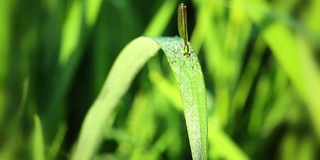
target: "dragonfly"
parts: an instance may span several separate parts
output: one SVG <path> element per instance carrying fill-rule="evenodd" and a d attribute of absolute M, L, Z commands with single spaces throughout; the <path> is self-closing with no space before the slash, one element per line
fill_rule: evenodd
<path fill-rule="evenodd" d="M 184 56 L 188 57 L 190 56 L 188 43 L 188 39 L 187 22 L 187 16 L 186 5 L 185 5 L 182 3 L 181 3 L 178 8 L 178 31 L 180 36 L 184 41 L 184 49 L 183 47 L 184 52 Z"/>

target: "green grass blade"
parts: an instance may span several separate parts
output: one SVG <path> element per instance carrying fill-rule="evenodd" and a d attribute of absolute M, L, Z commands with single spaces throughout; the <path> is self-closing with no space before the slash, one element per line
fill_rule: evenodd
<path fill-rule="evenodd" d="M 78 145 L 72 159 L 78 160 L 85 159 L 90 159 L 94 153 L 101 139 L 104 127 L 106 122 L 119 100 L 125 93 L 129 87 L 132 81 L 137 73 L 146 62 L 149 58 L 155 55 L 159 49 L 159 45 L 155 42 L 149 38 L 143 37 L 138 38 L 127 45 L 120 54 L 109 73 L 108 77 L 104 84 L 103 88 L 98 97 L 94 103 L 91 107 L 85 118 L 80 134 Z"/>
<path fill-rule="evenodd" d="M 202 71 L 198 60 L 196 55 L 194 51 L 191 46 L 189 49 L 190 57 L 184 56 L 184 52 L 183 47 L 184 45 L 183 40 L 177 37 L 174 38 L 160 37 L 158 38 L 153 38 L 159 43 L 165 54 L 169 62 L 178 83 L 184 107 L 184 111 L 187 127 L 188 133 L 191 149 L 193 159 L 207 159 L 207 119 L 206 96 L 206 92 L 203 77 Z"/>
<path fill-rule="evenodd" d="M 85 2 L 83 2 L 87 5 L 84 5 L 86 12 L 85 11 L 86 22 L 87 26 L 91 27 L 95 24 L 98 14 L 99 13 L 102 2 L 102 0 L 85 0 Z"/>
<path fill-rule="evenodd" d="M 81 25 L 81 11 L 82 7 L 80 1 L 75 1 L 72 5 L 70 11 L 63 28 L 62 40 L 61 47 L 61 51 L 59 59 L 59 65 L 63 66 L 67 64 L 76 48 L 79 42 L 80 37 Z"/>
<path fill-rule="evenodd" d="M 42 126 L 38 115 L 35 115 L 34 118 L 34 125 L 35 125 L 34 129 L 33 146 L 33 159 L 36 160 L 43 160 L 45 159 L 44 152 L 44 143 L 43 139 Z"/>
<path fill-rule="evenodd" d="M 184 106 L 185 106 L 185 115 L 193 159 L 207 159 L 207 123 L 206 100 L 203 76 L 199 62 L 192 48 L 190 46 L 190 57 L 183 56 L 183 40 L 177 37 L 173 38 L 152 38 L 140 37 L 128 44 L 120 54 L 113 66 L 110 72 L 102 90 L 94 103 L 91 107 L 85 118 L 80 134 L 78 144 L 72 159 L 90 159 L 96 150 L 101 140 L 102 134 L 105 124 L 122 95 L 126 92 L 135 76 L 142 66 L 147 62 L 149 58 L 155 55 L 159 49 L 159 44 L 164 51 L 178 82 Z"/>

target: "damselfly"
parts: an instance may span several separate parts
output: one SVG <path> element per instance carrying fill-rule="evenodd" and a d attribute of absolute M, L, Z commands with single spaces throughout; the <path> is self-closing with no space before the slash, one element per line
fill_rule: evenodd
<path fill-rule="evenodd" d="M 180 37 L 184 40 L 184 56 L 190 57 L 188 56 L 190 56 L 188 43 L 188 39 L 187 22 L 187 18 L 186 5 L 185 5 L 182 3 L 181 3 L 178 8 L 178 29 Z"/>

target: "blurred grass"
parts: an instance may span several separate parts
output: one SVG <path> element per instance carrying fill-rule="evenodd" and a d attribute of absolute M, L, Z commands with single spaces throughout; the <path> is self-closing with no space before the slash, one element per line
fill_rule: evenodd
<path fill-rule="evenodd" d="M 36 114 L 34 117 L 34 128 L 33 145 L 33 159 L 36 160 L 44 160 L 45 158 L 44 145 L 43 134 L 41 122 L 38 116 Z"/>
<path fill-rule="evenodd" d="M 320 23 L 318 19 L 320 2 L 316 0 L 304 1 L 287 1 L 196 0 L 183 2 L 188 6 L 188 20 L 190 41 L 200 60 L 207 88 L 207 94 L 214 103 L 209 103 L 209 159 L 233 159 L 225 153 L 234 153 L 250 159 L 319 159 L 320 127 L 319 111 L 320 103 L 319 53 L 320 49 Z M 31 158 L 33 153 L 28 147 L 33 143 L 34 115 L 39 115 L 43 129 L 45 159 L 62 159 L 69 158 L 78 137 L 80 128 L 86 113 L 101 89 L 104 81 L 117 55 L 128 42 L 141 35 L 168 36 L 177 36 L 176 11 L 178 1 L 163 0 L 147 1 L 143 0 L 131 1 L 72 0 L 68 1 L 1 1 L 0 11 L 0 159 L 12 159 Z M 177 89 L 168 65 L 163 56 L 159 55 L 143 68 L 111 116 L 114 120 L 107 122 L 112 129 L 105 136 L 96 158 L 135 159 L 141 156 L 153 159 L 191 159 L 185 123 L 182 115 L 180 103 L 176 101 Z M 141 151 L 141 144 L 153 146 Z M 225 151 L 219 146 L 229 146 Z M 212 129 L 220 132 L 211 134 Z M 215 139 L 220 136 L 225 139 Z"/>

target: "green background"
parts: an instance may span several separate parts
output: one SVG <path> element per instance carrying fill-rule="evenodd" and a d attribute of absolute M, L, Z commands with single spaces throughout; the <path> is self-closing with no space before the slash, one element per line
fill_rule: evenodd
<path fill-rule="evenodd" d="M 275 0 L 268 1 L 256 0 L 229 0 L 196 0 L 183 2 L 187 5 L 188 19 L 188 29 L 190 42 L 199 57 L 207 89 L 208 109 L 208 121 L 209 159 L 319 159 L 320 129 L 320 84 L 319 67 L 320 35 L 320 1 L 314 0 L 305 1 Z M 0 159 L 69 159 L 73 152 L 85 114 L 97 96 L 110 69 L 118 54 L 130 41 L 140 36 L 178 36 L 177 23 L 177 5 L 183 1 L 171 0 L 67 0 L 31 0 L 27 1 L 5 0 L 0 3 Z M 121 100 L 106 127 L 103 141 L 94 159 L 191 159 L 191 155 L 179 92 L 175 80 L 162 53 L 151 60 L 161 65 L 149 64 L 140 71 L 129 90 Z"/>

